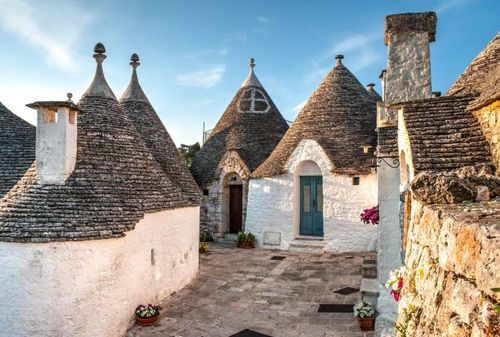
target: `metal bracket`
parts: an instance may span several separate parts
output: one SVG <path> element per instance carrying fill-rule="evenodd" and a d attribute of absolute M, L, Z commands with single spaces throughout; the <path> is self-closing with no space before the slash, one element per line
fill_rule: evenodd
<path fill-rule="evenodd" d="M 376 164 L 374 163 L 375 164 L 374 167 L 379 167 L 383 166 L 380 164 L 384 163 L 388 166 L 392 168 L 397 168 L 400 166 L 400 162 L 398 157 L 387 156 L 383 156 L 381 157 L 377 157 L 375 158 Z M 392 160 L 392 164 L 391 162 Z"/>

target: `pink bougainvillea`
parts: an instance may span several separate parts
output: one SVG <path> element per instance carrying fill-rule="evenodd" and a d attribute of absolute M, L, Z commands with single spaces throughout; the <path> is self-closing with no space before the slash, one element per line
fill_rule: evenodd
<path fill-rule="evenodd" d="M 375 206 L 375 207 L 363 210 L 363 213 L 360 214 L 361 221 L 366 224 L 378 225 L 379 221 L 379 210 L 378 206 Z"/>

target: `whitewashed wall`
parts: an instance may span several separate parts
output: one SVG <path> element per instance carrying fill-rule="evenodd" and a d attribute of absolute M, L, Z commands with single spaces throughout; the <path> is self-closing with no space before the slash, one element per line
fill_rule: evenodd
<path fill-rule="evenodd" d="M 198 271 L 199 207 L 191 207 L 148 214 L 137 225 L 136 229 L 127 233 L 124 238 L 103 240 L 47 243 L 40 244 L 0 243 L 0 285 L 1 289 L 0 312 L 0 336 L 5 337 L 49 337 L 70 336 L 74 337 L 123 336 L 133 321 L 135 308 L 138 304 L 156 303 L 182 288 L 194 278 Z M 151 249 L 154 249 L 155 264 L 152 265 Z"/>
<path fill-rule="evenodd" d="M 287 174 L 270 178 L 250 179 L 247 215 L 245 228 L 256 235 L 258 246 L 268 248 L 288 249 L 289 245 L 299 234 L 299 214 L 298 177 L 293 173 L 307 161 L 312 161 L 320 168 L 323 178 L 324 203 L 323 203 L 325 251 L 343 252 L 350 251 L 362 251 L 375 250 L 377 237 L 377 226 L 363 224 L 360 220 L 360 213 L 365 209 L 377 205 L 377 179 L 376 174 L 360 175 L 360 185 L 352 185 L 352 177 L 330 173 L 332 166 L 326 154 L 319 144 L 313 140 L 302 140 L 290 157 L 286 166 Z M 262 244 L 264 232 L 279 232 L 281 238 L 279 246 Z"/>

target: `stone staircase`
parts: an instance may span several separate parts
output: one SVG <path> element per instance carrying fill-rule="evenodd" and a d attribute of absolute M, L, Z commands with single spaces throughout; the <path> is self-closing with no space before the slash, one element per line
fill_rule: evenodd
<path fill-rule="evenodd" d="M 297 238 L 292 241 L 289 246 L 289 251 L 292 252 L 301 253 L 318 254 L 322 254 L 325 246 L 325 242 L 321 239 L 311 238 Z"/>
<path fill-rule="evenodd" d="M 378 301 L 379 291 L 379 284 L 377 272 L 377 261 L 374 259 L 365 259 L 362 264 L 362 278 L 360 290 L 362 297 L 370 302 L 376 307 Z"/>

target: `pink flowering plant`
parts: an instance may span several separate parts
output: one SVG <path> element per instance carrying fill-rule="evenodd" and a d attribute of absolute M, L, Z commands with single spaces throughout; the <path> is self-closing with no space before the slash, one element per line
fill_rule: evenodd
<path fill-rule="evenodd" d="M 140 304 L 136 309 L 135 313 L 137 317 L 144 318 L 149 318 L 157 316 L 160 314 L 160 310 L 163 309 L 158 305 L 154 305 L 150 304 L 146 305 L 148 306 Z"/>
<path fill-rule="evenodd" d="M 394 298 L 396 302 L 398 302 L 400 298 L 402 287 L 403 289 L 403 284 L 405 268 L 404 266 L 400 267 L 400 268 L 390 272 L 390 276 L 386 283 L 385 284 L 386 288 L 391 288 L 391 294 Z"/>
<path fill-rule="evenodd" d="M 379 210 L 378 205 L 374 207 L 368 209 L 364 209 L 362 213 L 360 215 L 362 223 L 376 225 L 379 223 Z"/>

